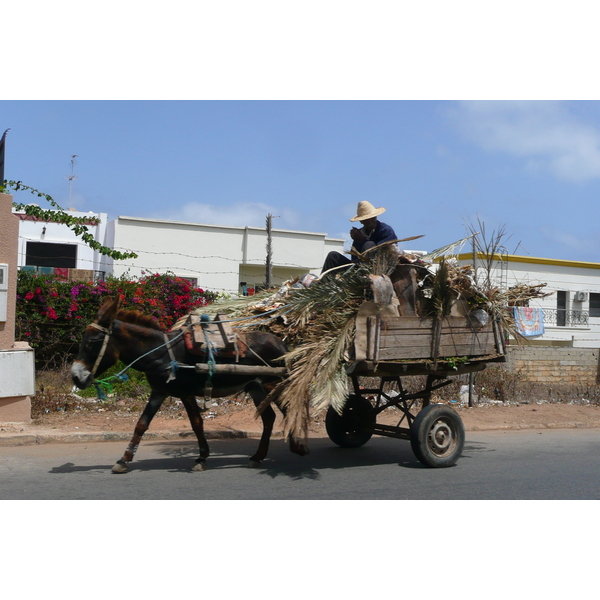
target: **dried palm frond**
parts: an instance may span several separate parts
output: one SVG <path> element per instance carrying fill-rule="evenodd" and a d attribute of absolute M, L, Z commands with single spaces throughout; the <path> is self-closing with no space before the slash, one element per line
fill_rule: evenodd
<path fill-rule="evenodd" d="M 197 308 L 192 312 L 197 313 L 203 313 L 211 315 L 219 313 L 226 314 L 232 318 L 246 316 L 250 311 L 250 307 L 264 299 L 269 298 L 274 292 L 274 290 L 264 290 L 252 296 L 243 296 L 218 300 L 209 305 Z"/>
<path fill-rule="evenodd" d="M 286 411 L 285 432 L 299 441 L 307 437 L 309 406 L 318 411 L 331 406 L 341 412 L 348 395 L 345 359 L 354 339 L 354 319 L 359 307 L 367 298 L 370 288 L 368 276 L 373 268 L 372 263 L 354 264 L 333 276 L 315 282 L 308 288 L 296 290 L 290 297 L 285 308 L 287 327 L 286 342 L 292 349 L 284 356 L 290 373 L 280 391 L 279 398 Z"/>
<path fill-rule="evenodd" d="M 450 314 L 452 302 L 455 297 L 450 281 L 448 263 L 443 259 L 440 263 L 438 268 L 432 279 L 432 294 L 433 318 L 440 320 L 444 317 Z"/>
<path fill-rule="evenodd" d="M 422 261 L 428 262 L 433 261 L 443 256 L 446 257 L 455 254 L 459 253 L 465 243 L 471 239 L 478 234 L 474 233 L 469 236 L 457 241 L 439 248 L 430 252 L 422 257 Z"/>

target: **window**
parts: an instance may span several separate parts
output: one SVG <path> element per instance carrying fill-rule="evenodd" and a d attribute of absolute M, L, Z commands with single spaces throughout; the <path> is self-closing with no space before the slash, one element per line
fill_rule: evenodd
<path fill-rule="evenodd" d="M 557 326 L 566 326 L 566 313 L 567 295 L 567 291 L 557 291 L 556 295 L 557 301 Z"/>
<path fill-rule="evenodd" d="M 38 242 L 27 242 L 26 255 L 26 266 L 69 268 L 76 268 L 77 256 L 77 245 L 71 244 L 50 243 Z"/>
<path fill-rule="evenodd" d="M 600 317 L 600 293 L 589 293 L 589 300 L 590 304 L 589 309 L 589 317 Z"/>
<path fill-rule="evenodd" d="M 180 279 L 187 281 L 192 287 L 197 288 L 198 286 L 198 279 L 195 277 L 176 276 Z"/>

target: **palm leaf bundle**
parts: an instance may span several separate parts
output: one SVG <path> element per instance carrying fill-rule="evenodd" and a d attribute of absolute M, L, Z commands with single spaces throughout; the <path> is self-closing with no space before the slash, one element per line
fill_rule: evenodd
<path fill-rule="evenodd" d="M 290 374 L 285 381 L 279 399 L 287 411 L 285 432 L 298 439 L 306 438 L 308 426 L 308 411 L 310 406 L 318 411 L 330 405 L 341 412 L 347 397 L 347 376 L 344 368 L 348 350 L 353 342 L 355 314 L 365 299 L 369 270 L 367 265 L 353 265 L 337 275 L 314 283 L 308 288 L 294 292 L 285 308 L 288 335 L 285 340 L 289 347 L 293 348 L 285 357 Z"/>

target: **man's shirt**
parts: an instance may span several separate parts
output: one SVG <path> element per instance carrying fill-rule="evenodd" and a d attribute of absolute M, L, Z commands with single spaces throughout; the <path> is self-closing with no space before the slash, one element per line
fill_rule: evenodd
<path fill-rule="evenodd" d="M 398 239 L 392 227 L 378 220 L 376 226 L 368 238 L 363 226 L 360 230 L 366 238 L 361 242 L 353 242 L 353 247 L 357 252 L 362 252 L 362 247 L 366 242 L 371 241 L 378 245 L 382 243 L 396 239 Z"/>

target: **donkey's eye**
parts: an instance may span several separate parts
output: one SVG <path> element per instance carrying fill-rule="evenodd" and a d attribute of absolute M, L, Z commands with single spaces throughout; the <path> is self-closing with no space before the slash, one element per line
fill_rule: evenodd
<path fill-rule="evenodd" d="M 103 339 L 98 338 L 96 339 L 89 339 L 85 342 L 84 347 L 88 349 L 90 349 L 103 343 Z"/>

